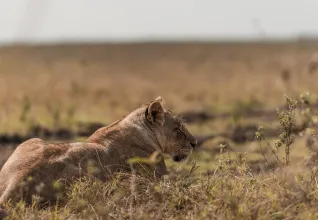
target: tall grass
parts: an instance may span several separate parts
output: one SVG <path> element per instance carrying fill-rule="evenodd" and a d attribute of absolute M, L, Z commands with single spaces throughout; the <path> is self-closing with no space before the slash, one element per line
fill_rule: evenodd
<path fill-rule="evenodd" d="M 292 168 L 254 175 L 246 164 L 247 154 L 238 154 L 236 159 L 230 160 L 226 154 L 220 154 L 218 168 L 213 174 L 201 175 L 195 175 L 195 171 L 185 177 L 173 174 L 161 180 L 156 180 L 136 175 L 124 174 L 119 174 L 108 183 L 103 183 L 83 178 L 75 182 L 69 189 L 66 204 L 45 209 L 38 209 L 36 203 L 29 207 L 22 202 L 14 206 L 9 205 L 5 208 L 10 211 L 11 215 L 8 219 L 135 219 L 317 219 L 318 215 L 317 208 L 318 193 L 316 176 L 312 176 L 311 170 L 303 170 L 295 172 Z M 129 187 L 133 180 L 133 189 Z"/>

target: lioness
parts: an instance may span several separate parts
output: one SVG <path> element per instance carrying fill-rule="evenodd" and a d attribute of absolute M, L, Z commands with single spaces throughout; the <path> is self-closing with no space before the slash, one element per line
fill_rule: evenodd
<path fill-rule="evenodd" d="M 77 178 L 84 176 L 98 179 L 104 181 L 111 175 L 127 167 L 127 159 L 134 157 L 148 157 L 155 152 L 170 154 L 174 161 L 181 161 L 187 158 L 191 153 L 193 148 L 197 142 L 194 137 L 190 134 L 180 119 L 165 108 L 161 97 L 158 97 L 156 100 L 135 110 L 122 119 L 117 121 L 110 125 L 99 129 L 85 142 L 61 144 L 49 144 L 40 139 L 35 138 L 26 141 L 17 147 L 2 168 L 0 174 L 0 205 L 10 199 L 14 201 L 21 198 L 30 203 L 32 194 L 40 195 L 43 201 L 55 201 L 57 188 L 61 185 L 67 185 Z M 162 159 L 156 166 L 154 172 L 155 176 L 159 177 L 167 173 L 165 164 Z"/>

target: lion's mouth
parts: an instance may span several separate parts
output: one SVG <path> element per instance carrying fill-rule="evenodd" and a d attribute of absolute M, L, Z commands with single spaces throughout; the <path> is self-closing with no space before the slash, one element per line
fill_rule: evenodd
<path fill-rule="evenodd" d="M 175 162 L 180 162 L 186 159 L 188 157 L 186 155 L 182 154 L 180 155 L 174 156 L 173 159 Z"/>

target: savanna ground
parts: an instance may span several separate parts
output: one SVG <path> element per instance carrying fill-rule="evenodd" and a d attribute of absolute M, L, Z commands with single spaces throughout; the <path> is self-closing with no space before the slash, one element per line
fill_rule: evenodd
<path fill-rule="evenodd" d="M 315 129 L 318 85 L 318 71 L 310 70 L 308 65 L 312 56 L 318 49 L 318 42 L 295 42 L 291 43 L 199 43 L 162 44 L 42 46 L 26 47 L 20 46 L 0 48 L 0 132 L 3 136 L 16 134 L 24 136 L 37 125 L 52 131 L 63 128 L 76 133 L 82 124 L 97 122 L 106 125 L 120 118 L 138 106 L 147 103 L 160 95 L 165 99 L 167 107 L 175 113 L 202 112 L 213 115 L 228 115 L 192 123 L 188 125 L 190 131 L 199 138 L 208 135 L 216 135 L 201 144 L 186 163 L 176 164 L 168 160 L 171 175 L 163 180 L 157 181 L 150 178 L 131 176 L 123 179 L 119 177 L 106 184 L 81 180 L 70 188 L 68 202 L 62 206 L 41 210 L 37 208 L 36 200 L 30 208 L 22 203 L 15 206 L 7 205 L 13 219 L 204 219 L 318 219 L 318 184 L 316 178 L 316 160 L 314 152 L 318 149 L 313 134 Z M 296 100 L 301 107 L 286 112 L 280 119 L 267 112 L 286 105 L 285 94 Z M 2 137 L 0 168 L 16 145 Z M 265 131 L 254 129 L 247 139 L 232 138 L 248 125 L 263 127 Z M 80 141 L 86 138 L 74 135 L 66 141 Z M 286 164 L 286 151 L 290 147 L 290 159 L 288 168 Z M 261 111 L 265 114 L 249 115 L 249 111 Z M 300 125 L 311 128 L 294 131 Z M 59 135 L 51 137 L 50 141 L 59 141 Z M 267 128 L 276 131 L 265 133 Z"/>

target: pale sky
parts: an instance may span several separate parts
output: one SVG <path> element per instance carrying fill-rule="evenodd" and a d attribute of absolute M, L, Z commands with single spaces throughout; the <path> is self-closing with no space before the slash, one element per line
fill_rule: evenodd
<path fill-rule="evenodd" d="M 215 39 L 271 37 L 294 37 L 306 34 L 318 34 L 318 0 L 182 0 L 49 0 L 0 0 L 0 43 L 27 42 L 35 42 L 44 41 L 53 42 L 74 41 L 145 40 L 157 40 L 182 39 L 186 40 Z"/>

